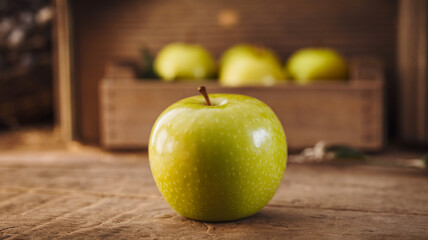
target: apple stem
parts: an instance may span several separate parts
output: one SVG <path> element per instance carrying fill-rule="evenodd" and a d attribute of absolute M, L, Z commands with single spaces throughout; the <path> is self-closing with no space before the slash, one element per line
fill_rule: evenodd
<path fill-rule="evenodd" d="M 198 89 L 198 91 L 202 94 L 205 99 L 206 102 L 208 106 L 211 106 L 211 103 L 205 87 L 206 86 L 200 86 Z"/>

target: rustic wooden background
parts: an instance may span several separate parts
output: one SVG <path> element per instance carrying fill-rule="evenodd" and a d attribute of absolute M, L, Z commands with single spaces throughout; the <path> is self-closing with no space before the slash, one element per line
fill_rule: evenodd
<path fill-rule="evenodd" d="M 169 42 L 188 40 L 204 45 L 218 57 L 222 51 L 234 44 L 246 42 L 267 46 L 275 49 L 284 60 L 293 51 L 301 47 L 314 46 L 328 46 L 336 48 L 346 55 L 373 55 L 385 61 L 387 89 L 393 90 L 395 85 L 394 73 L 395 65 L 397 1 L 389 0 L 346 0 L 342 1 L 330 0 L 319 1 L 313 0 L 289 0 L 281 1 L 267 0 L 263 1 L 249 0 L 244 2 L 220 0 L 212 1 L 182 0 L 175 1 L 133 0 L 115 1 L 111 0 L 77 1 L 69 0 L 72 10 L 73 41 L 74 75 L 76 82 L 76 115 L 78 134 L 86 142 L 99 142 L 99 127 L 98 84 L 103 76 L 106 61 L 114 57 L 137 57 L 138 49 L 145 44 L 155 52 Z M 235 25 L 224 26 L 222 18 L 226 15 L 235 20 Z"/>

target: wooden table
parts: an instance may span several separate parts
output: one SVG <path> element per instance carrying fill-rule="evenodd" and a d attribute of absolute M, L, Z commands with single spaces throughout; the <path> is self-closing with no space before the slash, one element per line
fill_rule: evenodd
<path fill-rule="evenodd" d="M 428 239 L 428 177 L 420 171 L 403 169 L 328 164 L 308 165 L 289 164 L 283 182 L 273 200 L 258 214 L 239 221 L 220 223 L 207 223 L 190 220 L 182 217 L 172 210 L 159 193 L 152 178 L 146 154 L 138 154 L 131 157 L 122 154 L 57 152 L 26 153 L 0 155 L 0 239 L 130 239 L 137 238 L 164 239 L 198 239 L 202 238 L 255 239 Z"/>

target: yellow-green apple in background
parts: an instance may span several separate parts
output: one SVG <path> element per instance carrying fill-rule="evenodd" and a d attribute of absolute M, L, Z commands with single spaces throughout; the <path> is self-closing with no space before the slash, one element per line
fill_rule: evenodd
<path fill-rule="evenodd" d="M 297 51 L 291 56 L 286 64 L 285 69 L 291 77 L 293 79 L 300 84 L 304 84 L 319 80 L 345 80 L 348 76 L 348 67 L 346 61 L 339 53 L 332 49 L 326 48 L 306 48 Z"/>
<path fill-rule="evenodd" d="M 265 85 L 269 86 L 281 81 L 285 80 L 284 73 L 280 62 L 277 56 L 270 50 L 265 48 L 248 45 L 237 45 L 227 50 L 223 55 L 220 61 L 220 84 L 227 86 L 261 85 Z"/>
<path fill-rule="evenodd" d="M 199 45 L 180 43 L 172 43 L 162 48 L 156 57 L 154 67 L 157 74 L 165 81 L 172 81 L 176 79 L 184 79 L 188 80 L 197 79 L 203 79 L 212 78 L 216 72 L 216 65 L 214 60 L 210 53 L 206 49 Z"/>
<path fill-rule="evenodd" d="M 196 96 L 184 99 L 175 103 L 166 109 L 159 117 L 153 127 L 150 138 L 149 147 L 149 157 L 152 173 L 158 188 L 170 206 L 183 216 L 192 219 L 204 221 L 226 221 L 240 219 L 254 214 L 263 208 L 272 198 L 281 182 L 286 165 L 287 157 L 287 146 L 285 134 L 281 124 L 273 111 L 264 103 L 254 98 L 248 96 L 228 94 L 210 94 L 205 96 L 207 101 L 201 96 Z"/>

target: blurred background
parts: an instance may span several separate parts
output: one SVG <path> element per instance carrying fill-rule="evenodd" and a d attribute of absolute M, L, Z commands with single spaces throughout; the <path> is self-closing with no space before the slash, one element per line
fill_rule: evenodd
<path fill-rule="evenodd" d="M 164 108 L 180 98 L 197 94 L 194 88 L 207 79 L 183 82 L 177 79 L 167 85 L 153 66 L 158 52 L 170 43 L 181 42 L 203 46 L 217 62 L 226 50 L 238 44 L 248 44 L 272 50 L 285 69 L 292 53 L 304 48 L 329 48 L 340 54 L 349 63 L 349 75 L 342 81 L 317 82 L 301 85 L 291 77 L 287 83 L 276 86 L 226 86 L 218 83 L 219 73 L 209 77 L 213 92 L 232 92 L 255 96 L 271 105 L 283 123 L 291 146 L 297 150 L 312 146 L 319 141 L 325 140 L 329 143 L 344 144 L 365 150 L 378 152 L 390 147 L 406 147 L 428 149 L 428 83 L 427 66 L 428 4 L 423 0 L 345 0 L 227 1 L 208 1 L 186 0 L 172 1 L 134 0 L 115 1 L 33 0 L 0 0 L 0 122 L 2 149 L 9 149 L 24 145 L 37 148 L 63 146 L 76 142 L 111 149 L 143 149 L 147 146 L 148 136 L 155 118 Z M 359 58 L 355 65 L 351 59 Z"/>
<path fill-rule="evenodd" d="M 52 20 L 54 12 L 51 1 L 0 1 L 0 87 L 1 91 L 0 104 L 0 126 L 4 129 L 14 129 L 18 128 L 22 125 L 44 123 L 53 124 L 53 103 L 52 98 L 53 94 L 52 53 Z"/>

